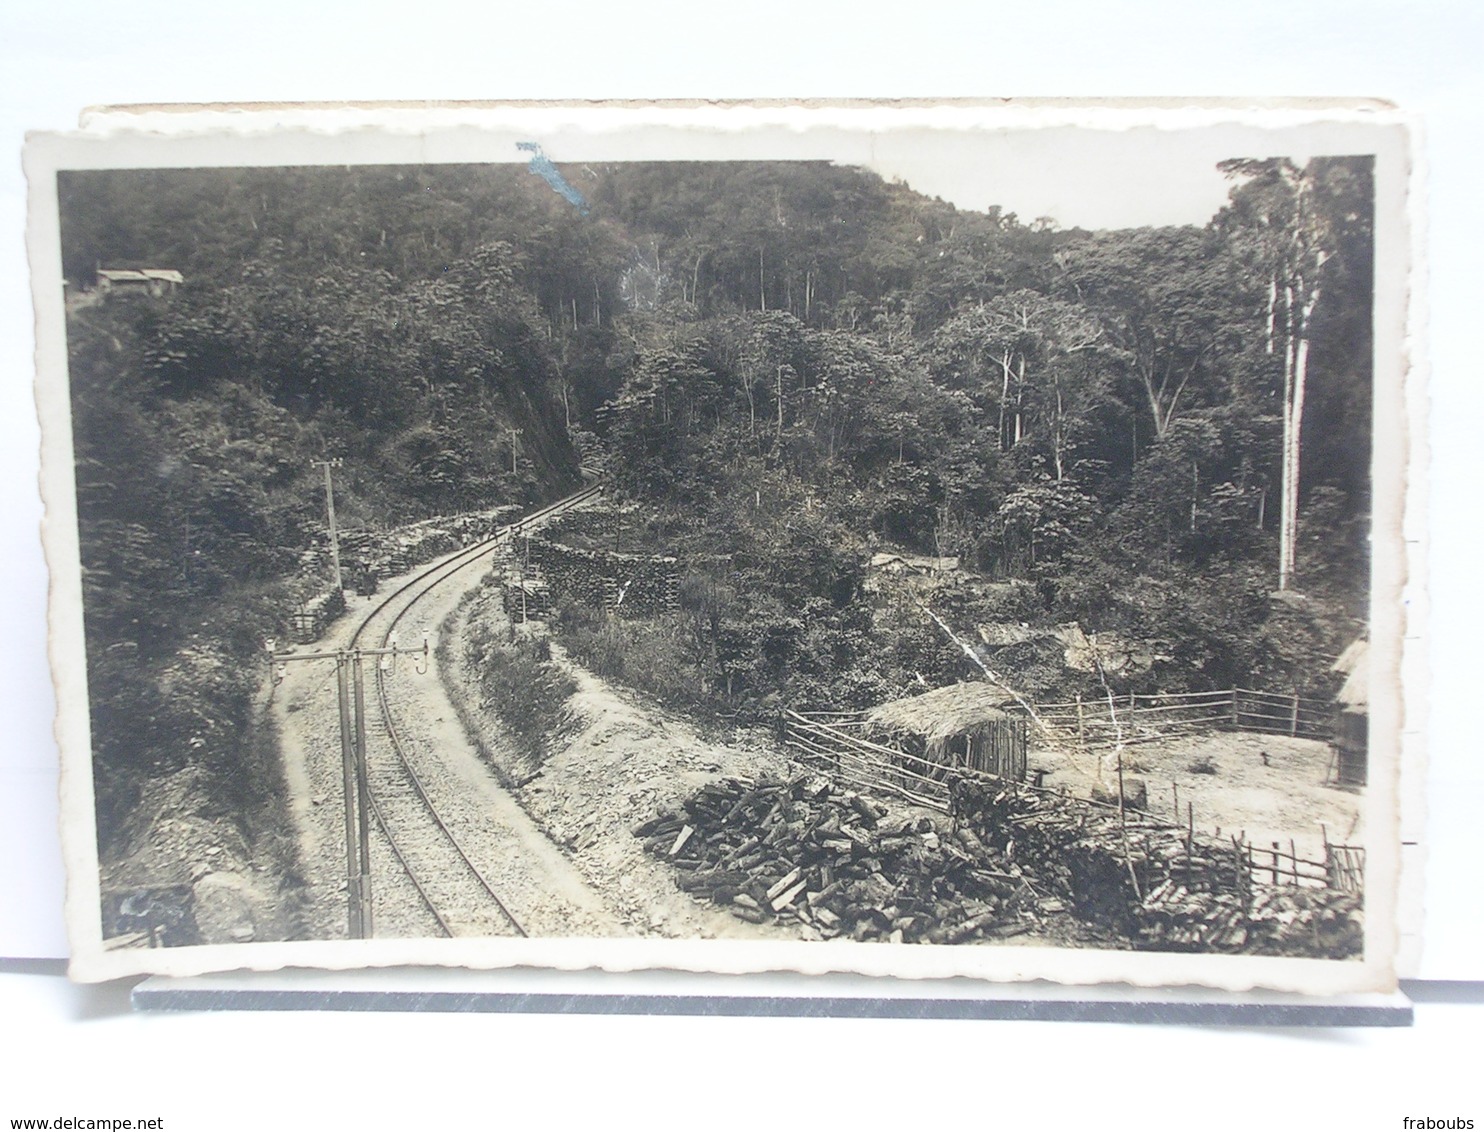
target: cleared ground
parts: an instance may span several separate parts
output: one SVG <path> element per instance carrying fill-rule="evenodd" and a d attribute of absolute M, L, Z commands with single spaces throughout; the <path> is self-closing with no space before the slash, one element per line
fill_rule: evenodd
<path fill-rule="evenodd" d="M 1286 851 L 1291 839 L 1302 856 L 1322 861 L 1325 829 L 1331 842 L 1355 844 L 1362 838 L 1361 792 L 1331 784 L 1333 749 L 1323 742 L 1247 732 L 1212 732 L 1126 747 L 1123 753 L 1124 776 L 1145 781 L 1151 814 L 1173 820 L 1177 786 L 1181 821 L 1186 819 L 1188 804 L 1193 804 L 1196 828 L 1210 832 L 1219 828 L 1223 836 L 1243 833 L 1259 848 L 1277 840 Z M 1032 749 L 1029 765 L 1048 768 L 1046 784 L 1086 796 L 1099 781 L 1108 789 L 1116 789 L 1116 759 L 1111 755 Z"/>

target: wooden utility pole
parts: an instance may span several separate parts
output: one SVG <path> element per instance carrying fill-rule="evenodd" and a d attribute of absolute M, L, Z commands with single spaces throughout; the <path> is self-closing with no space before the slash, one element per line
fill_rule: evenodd
<path fill-rule="evenodd" d="M 350 657 L 343 651 L 336 654 L 337 686 L 343 789 L 345 800 L 344 810 L 349 923 L 349 937 L 356 939 L 369 938 L 367 868 L 360 858 L 357 830 L 357 807 L 352 799 L 362 797 L 360 766 L 352 730 L 350 698 L 348 694 Z"/>
<path fill-rule="evenodd" d="M 333 497 L 332 468 L 343 466 L 343 461 L 338 458 L 332 460 L 314 461 L 314 465 L 324 469 L 324 481 L 329 535 L 335 590 L 340 593 L 344 588 L 342 578 L 338 544 L 338 536 Z"/>
<path fill-rule="evenodd" d="M 265 641 L 275 684 L 282 682 L 289 662 L 335 660 L 336 666 L 344 809 L 345 847 L 349 939 L 371 938 L 374 929 L 370 866 L 370 796 L 367 766 L 363 662 L 366 657 L 393 658 L 399 655 L 420 654 L 426 661 L 430 648 L 426 634 L 420 649 L 399 648 L 394 636 L 390 647 L 370 649 L 340 649 L 307 653 L 277 652 L 275 639 Z"/>
<path fill-rule="evenodd" d="M 366 749 L 365 705 L 362 654 L 357 650 L 351 661 L 353 682 L 354 750 L 356 768 L 357 808 L 357 834 L 359 851 L 361 915 L 363 938 L 371 938 L 374 932 L 372 917 L 369 832 L 370 798 Z"/>
<path fill-rule="evenodd" d="M 523 434 L 523 429 L 508 427 L 506 430 L 509 435 L 511 448 L 512 464 L 512 475 L 518 474 L 517 457 L 517 438 Z"/>

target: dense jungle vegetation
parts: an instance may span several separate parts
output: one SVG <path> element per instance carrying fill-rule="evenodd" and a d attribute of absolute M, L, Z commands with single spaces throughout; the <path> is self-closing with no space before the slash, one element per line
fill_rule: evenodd
<path fill-rule="evenodd" d="M 1142 643 L 1155 662 L 1126 679 L 1148 688 L 1312 687 L 1365 616 L 1369 505 L 1372 190 L 1369 158 L 1229 162 L 1231 201 L 1205 226 L 1089 232 L 954 206 L 858 169 L 811 163 L 562 166 L 566 196 L 521 165 L 74 172 L 60 176 L 64 270 L 75 291 L 91 287 L 96 266 L 177 269 L 186 281 L 173 295 L 71 302 L 69 342 L 100 824 L 106 844 L 148 777 L 195 765 L 217 777 L 224 800 L 256 788 L 241 761 L 263 646 L 305 584 L 298 563 L 323 526 L 320 459 L 343 458 L 336 499 L 343 523 L 365 526 L 563 494 L 589 461 L 686 557 L 731 556 L 685 579 L 681 612 L 663 623 L 609 623 L 569 608 L 558 629 L 607 671 L 709 712 L 757 716 L 782 703 L 867 703 L 967 674 L 965 655 L 920 615 L 874 613 L 860 598 L 870 551 L 884 546 L 959 559 L 994 583 L 942 614 L 953 624 L 1073 622 Z"/>

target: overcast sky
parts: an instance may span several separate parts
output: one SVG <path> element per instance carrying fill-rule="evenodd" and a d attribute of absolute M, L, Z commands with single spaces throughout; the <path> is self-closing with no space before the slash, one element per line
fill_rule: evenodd
<path fill-rule="evenodd" d="M 1091 229 L 1188 224 L 1204 225 L 1225 202 L 1233 182 L 1217 170 L 1217 162 L 1234 157 L 1292 156 L 1301 163 L 1308 159 L 1290 144 L 1273 149 L 1275 139 L 1248 131 L 1211 130 L 1178 135 L 1151 129 L 1097 132 L 1056 130 L 982 135 L 966 146 L 960 139 L 923 138 L 921 132 L 909 139 L 880 138 L 871 166 L 888 178 L 900 178 L 917 191 L 942 198 L 964 209 L 983 210 L 995 204 L 1015 213 L 1024 224 L 1046 215 L 1063 228 L 1080 227 Z"/>

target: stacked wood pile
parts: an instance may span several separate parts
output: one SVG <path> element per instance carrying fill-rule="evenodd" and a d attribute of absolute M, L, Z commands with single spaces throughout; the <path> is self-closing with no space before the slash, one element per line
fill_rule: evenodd
<path fill-rule="evenodd" d="M 528 577 L 524 579 L 507 577 L 502 587 L 502 601 L 504 612 L 515 624 L 535 619 L 544 619 L 550 615 L 553 605 L 551 589 L 538 577 Z"/>
<path fill-rule="evenodd" d="M 960 943 L 1018 935 L 1036 926 L 1040 916 L 1065 910 L 1059 901 L 1043 899 L 1018 868 L 964 827 L 954 832 L 925 816 L 895 814 L 859 793 L 843 789 L 826 778 L 805 772 L 787 781 L 724 780 L 701 788 L 676 811 L 664 812 L 633 830 L 650 852 L 674 865 L 681 889 L 725 907 L 747 922 L 797 924 L 805 938 L 944 943 Z"/>
<path fill-rule="evenodd" d="M 1264 887 L 1256 889 L 1248 915 L 1248 928 L 1251 938 L 1248 950 L 1260 954 L 1306 957 L 1348 958 L 1362 955 L 1364 944 L 1363 898 L 1359 893 L 1285 885 Z"/>
<path fill-rule="evenodd" d="M 1246 905 L 1241 896 L 1231 892 L 1213 892 L 1208 889 L 1188 888 L 1172 879 L 1161 883 L 1137 908 L 1140 943 L 1153 950 L 1238 951 L 1245 950 L 1249 940 Z"/>
<path fill-rule="evenodd" d="M 1077 799 L 979 775 L 958 773 L 949 780 L 953 820 L 892 812 L 868 797 L 807 771 L 786 781 L 726 780 L 704 787 L 673 811 L 665 811 L 633 830 L 649 852 L 673 864 L 681 888 L 750 922 L 796 924 L 806 938 L 958 943 L 1004 938 L 1043 927 L 1047 917 L 1063 914 L 1114 932 L 1139 949 L 1345 958 L 1359 954 L 1363 945 L 1362 896 L 1337 890 L 1253 884 L 1242 846 Z"/>
<path fill-rule="evenodd" d="M 1078 917 L 1110 924 L 1140 947 L 1155 950 L 1235 951 L 1336 958 L 1358 954 L 1363 944 L 1360 896 L 1335 890 L 1254 884 L 1248 869 L 1246 847 L 1134 814 L 1118 815 L 1117 808 L 961 773 L 950 782 L 951 812 L 992 848 L 1002 849 L 1043 890 L 1065 899 Z"/>
<path fill-rule="evenodd" d="M 345 610 L 343 593 L 331 589 L 315 594 L 303 601 L 290 615 L 290 625 L 294 641 L 300 644 L 307 644 L 319 639 L 329 624 Z"/>
<path fill-rule="evenodd" d="M 674 610 L 678 605 L 678 563 L 674 557 L 637 555 L 577 548 L 534 535 L 520 539 L 515 549 L 540 570 L 555 597 L 638 615 L 645 615 Z"/>

